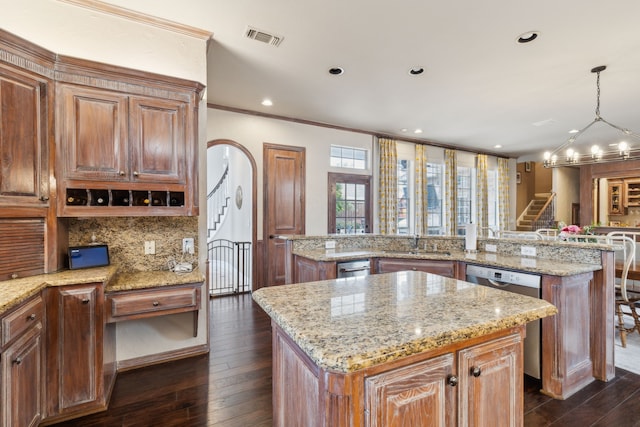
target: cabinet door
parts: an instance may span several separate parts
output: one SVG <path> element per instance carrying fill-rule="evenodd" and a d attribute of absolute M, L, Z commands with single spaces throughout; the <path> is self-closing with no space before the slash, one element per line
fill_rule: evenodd
<path fill-rule="evenodd" d="M 185 166 L 187 145 L 186 124 L 186 106 L 184 102 L 162 99 L 139 97 L 131 97 L 130 102 L 131 115 L 130 120 L 130 139 L 132 147 L 132 175 L 134 181 L 161 183 L 185 183 Z"/>
<path fill-rule="evenodd" d="M 47 83 L 18 74 L 13 73 L 0 66 L 0 204 L 5 205 L 35 204 L 40 206 L 49 199 L 48 152 Z"/>
<path fill-rule="evenodd" d="M 61 159 L 64 163 L 64 178 L 69 179 L 110 181 L 128 179 L 129 174 L 128 159 L 128 140 L 127 133 L 128 123 L 127 96 L 119 93 L 70 85 L 59 85 L 59 99 L 62 118 L 59 123 L 60 141 L 62 151 Z"/>
<path fill-rule="evenodd" d="M 449 353 L 441 356 L 374 376 L 365 379 L 365 427 L 432 427 L 452 426 L 456 425 L 456 387 L 448 384 L 449 378 L 453 375 L 454 363 L 454 355 Z"/>
<path fill-rule="evenodd" d="M 520 334 L 515 334 L 459 351 L 459 390 L 460 396 L 458 416 L 460 426 L 485 426 L 489 427 L 504 426 L 523 426 L 523 404 L 522 400 L 523 380 L 522 339 Z"/>
<path fill-rule="evenodd" d="M 456 263 L 451 261 L 433 260 L 383 258 L 377 260 L 376 267 L 376 273 L 387 273 L 407 270 L 418 271 L 441 275 L 446 277 L 455 278 L 456 274 Z"/>
<path fill-rule="evenodd" d="M 624 194 L 622 181 L 618 182 L 609 182 L 609 215 L 620 215 L 624 214 L 624 206 L 626 206 L 625 194 Z"/>
<path fill-rule="evenodd" d="M 17 426 L 29 427 L 38 425 L 42 417 L 43 400 L 42 385 L 42 366 L 43 360 L 42 347 L 42 323 L 37 323 L 13 344 L 2 353 L 2 426 L 6 427 Z"/>
<path fill-rule="evenodd" d="M 104 298 L 101 285 L 68 286 L 47 289 L 47 316 L 50 327 L 47 335 L 49 352 L 48 357 L 48 383 L 49 391 L 47 416 L 53 416 L 80 411 L 102 404 L 104 399 L 103 386 L 103 354 L 102 350 L 104 317 Z"/>

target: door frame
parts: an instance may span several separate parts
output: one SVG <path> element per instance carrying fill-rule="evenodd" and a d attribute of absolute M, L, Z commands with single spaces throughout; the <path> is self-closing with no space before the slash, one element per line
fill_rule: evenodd
<path fill-rule="evenodd" d="M 252 263 L 251 267 L 252 271 L 251 274 L 252 280 L 251 287 L 252 291 L 256 290 L 255 286 L 258 282 L 256 274 L 257 270 L 257 233 L 257 165 L 253 156 L 249 150 L 242 145 L 232 140 L 226 139 L 216 139 L 207 142 L 207 149 L 217 145 L 228 145 L 238 149 L 244 153 L 250 162 L 252 171 L 252 193 L 251 197 L 252 211 L 251 217 L 252 223 L 251 239 L 252 241 L 251 249 Z M 210 215 L 208 211 L 206 215 Z"/>

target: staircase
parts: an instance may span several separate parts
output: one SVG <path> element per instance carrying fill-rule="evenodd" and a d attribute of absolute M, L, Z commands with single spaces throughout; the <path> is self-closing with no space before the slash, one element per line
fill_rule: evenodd
<path fill-rule="evenodd" d="M 555 224 L 553 204 L 555 193 L 536 193 L 534 197 L 517 220 L 516 226 L 516 230 L 521 231 L 534 231 L 539 228 L 555 228 L 556 224 Z"/>
<path fill-rule="evenodd" d="M 209 238 L 216 231 L 223 220 L 228 209 L 230 200 L 228 184 L 229 166 L 227 165 L 220 179 L 212 191 L 207 195 L 208 215 L 207 222 L 208 234 Z"/>

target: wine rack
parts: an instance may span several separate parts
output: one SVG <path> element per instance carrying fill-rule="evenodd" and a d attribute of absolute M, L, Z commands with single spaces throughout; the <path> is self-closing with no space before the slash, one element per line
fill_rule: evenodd
<path fill-rule="evenodd" d="M 115 207 L 184 207 L 185 196 L 184 192 L 176 191 L 157 191 L 125 190 L 91 189 L 67 188 L 65 203 L 68 206 L 90 207 L 95 208 L 106 207 L 104 208 Z"/>

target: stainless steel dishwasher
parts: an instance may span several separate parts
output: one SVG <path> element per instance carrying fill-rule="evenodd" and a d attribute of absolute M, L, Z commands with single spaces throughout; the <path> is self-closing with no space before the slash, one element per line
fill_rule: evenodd
<path fill-rule="evenodd" d="M 466 268 L 466 281 L 477 284 L 519 294 L 530 296 L 536 298 L 541 298 L 541 276 L 535 274 L 516 271 L 505 270 L 482 266 L 468 264 Z M 526 329 L 526 336 L 524 342 L 524 373 L 539 380 L 541 377 L 541 320 L 536 320 L 527 324 Z"/>
<path fill-rule="evenodd" d="M 365 260 L 358 260 L 345 262 L 341 262 L 337 263 L 337 277 L 340 278 L 348 277 L 365 276 L 369 275 L 370 271 L 370 263 L 369 258 Z"/>

